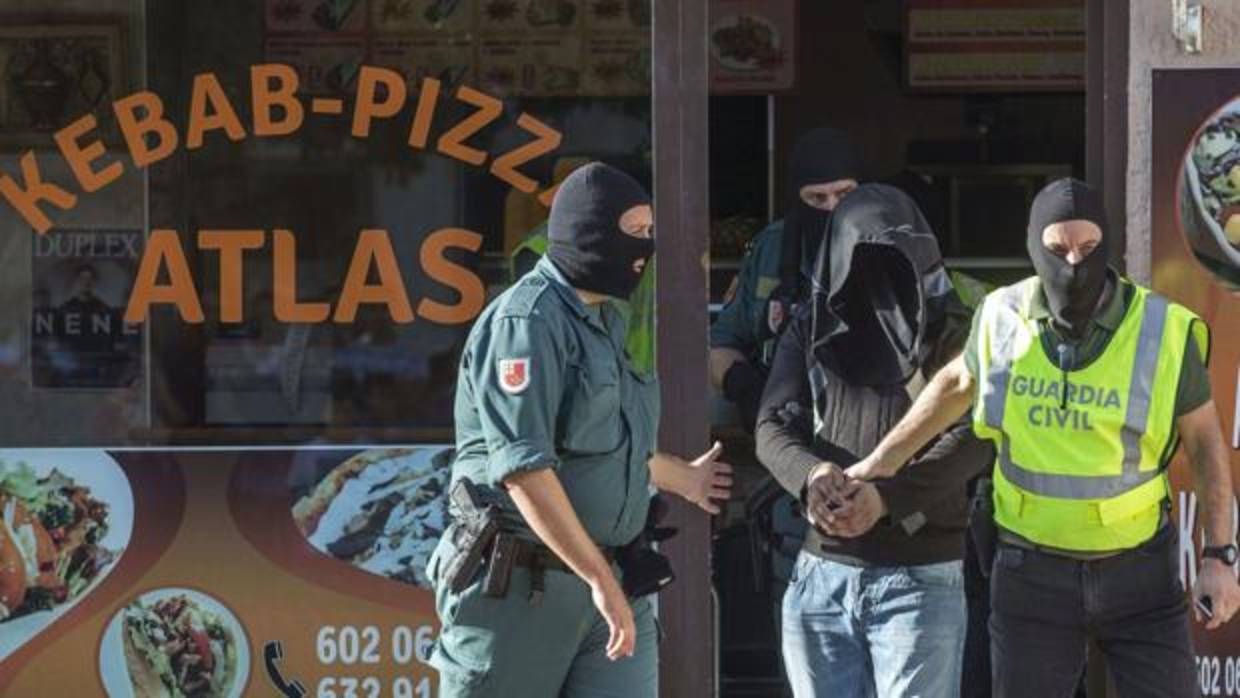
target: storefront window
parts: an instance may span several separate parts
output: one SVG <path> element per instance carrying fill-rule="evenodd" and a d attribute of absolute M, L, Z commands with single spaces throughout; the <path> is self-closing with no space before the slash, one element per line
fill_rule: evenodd
<path fill-rule="evenodd" d="M 651 185 L 650 7 L 640 2 L 370 0 L 349 2 L 269 1 L 251 4 L 113 2 L 108 16 L 30 24 L 5 30 L 4 173 L 19 175 L 22 155 L 31 149 L 41 177 L 77 197 L 72 207 L 39 200 L 44 223 L 5 203 L 5 259 L 4 310 L 0 421 L 4 443 L 28 445 L 450 441 L 455 370 L 462 344 L 483 304 L 511 283 L 518 248 L 546 219 L 550 190 L 572 167 L 592 158 L 612 162 Z M 142 322 L 125 322 L 125 310 L 147 315 Z"/>
<path fill-rule="evenodd" d="M 209 695 L 432 696 L 437 691 L 428 653 L 437 628 L 428 562 L 447 525 L 447 485 L 453 453 L 453 397 L 461 348 L 484 306 L 536 262 L 553 189 L 572 169 L 593 159 L 612 163 L 652 187 L 651 6 L 647 0 L 277 0 L 237 3 L 136 0 L 0 0 L 0 344 L 0 695 Z"/>

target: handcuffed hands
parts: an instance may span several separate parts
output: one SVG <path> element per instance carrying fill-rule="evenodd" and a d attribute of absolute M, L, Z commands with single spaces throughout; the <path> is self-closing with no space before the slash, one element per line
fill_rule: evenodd
<path fill-rule="evenodd" d="M 866 534 L 886 513 L 886 505 L 874 484 L 855 477 L 833 463 L 825 462 L 814 468 L 807 480 L 806 493 L 806 509 L 810 522 L 823 533 L 834 537 L 853 538 Z"/>

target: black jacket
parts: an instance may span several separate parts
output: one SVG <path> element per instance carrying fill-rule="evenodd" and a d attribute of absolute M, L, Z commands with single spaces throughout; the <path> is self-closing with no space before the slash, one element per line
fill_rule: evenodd
<path fill-rule="evenodd" d="M 816 464 L 825 460 L 846 468 L 870 452 L 912 404 L 908 383 L 926 378 L 961 351 L 969 329 L 970 314 L 951 289 L 933 237 L 911 200 L 890 187 L 869 184 L 849 196 L 835 213 L 829 245 L 818 260 L 814 303 L 794 319 L 779 342 L 758 415 L 756 435 L 758 458 L 789 493 L 803 498 L 805 479 Z M 895 478 L 877 483 L 889 514 L 863 537 L 837 540 L 810 529 L 805 549 L 851 564 L 873 566 L 928 564 L 962 558 L 968 515 L 966 483 L 993 463 L 993 449 L 963 422 L 939 437 Z"/>

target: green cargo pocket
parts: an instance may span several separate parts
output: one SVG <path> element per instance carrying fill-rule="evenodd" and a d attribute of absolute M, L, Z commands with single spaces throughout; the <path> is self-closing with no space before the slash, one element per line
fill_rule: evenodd
<path fill-rule="evenodd" d="M 623 430 L 620 419 L 621 397 L 619 370 L 614 359 L 601 360 L 588 360 L 575 368 L 576 381 L 570 395 L 564 428 L 561 432 L 562 445 L 568 451 L 585 454 L 601 454 L 615 452 L 623 443 Z"/>
<path fill-rule="evenodd" d="M 446 571 L 447 562 L 456 554 L 456 546 L 451 542 L 452 530 L 451 525 L 441 539 L 432 555 L 428 568 L 428 573 L 433 589 L 436 612 L 441 623 L 446 626 L 458 621 L 459 612 L 463 602 L 469 597 L 478 597 L 484 576 L 483 570 L 485 565 L 477 571 L 466 587 L 459 593 L 454 593 L 450 588 L 450 581 L 442 578 Z"/>
<path fill-rule="evenodd" d="M 486 687 L 491 672 L 492 649 L 495 638 L 491 631 L 482 628 L 467 626 L 449 625 L 444 627 L 435 643 L 429 662 L 439 673 L 440 693 L 441 698 L 463 698 L 476 694 L 472 691 Z"/>

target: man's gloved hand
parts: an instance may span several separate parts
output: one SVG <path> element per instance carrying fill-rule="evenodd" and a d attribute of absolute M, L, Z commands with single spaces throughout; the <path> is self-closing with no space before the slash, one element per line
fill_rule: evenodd
<path fill-rule="evenodd" d="M 725 373 L 723 383 L 723 393 L 725 398 L 736 405 L 741 417 L 742 425 L 751 433 L 755 428 L 757 415 L 765 380 L 764 373 L 748 361 L 737 361 Z"/>

